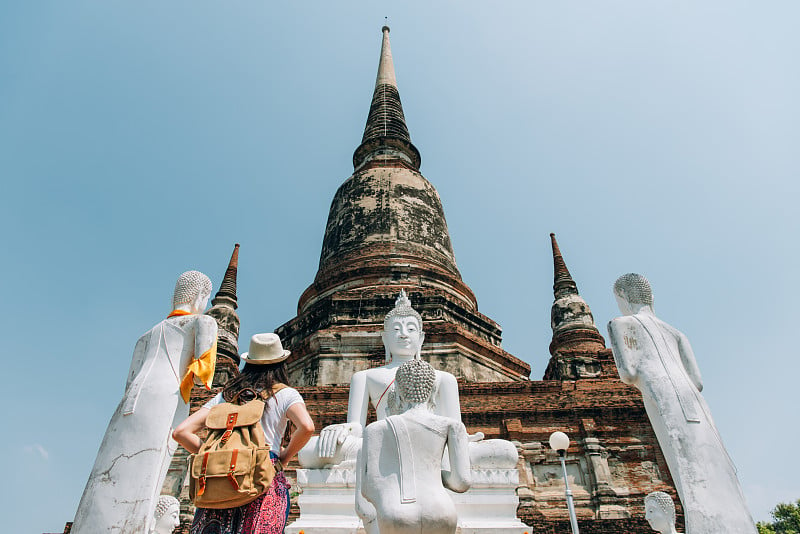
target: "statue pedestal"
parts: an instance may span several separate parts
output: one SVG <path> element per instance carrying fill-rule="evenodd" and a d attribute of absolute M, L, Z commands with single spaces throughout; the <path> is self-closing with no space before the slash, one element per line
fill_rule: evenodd
<path fill-rule="evenodd" d="M 364 532 L 354 507 L 355 497 L 355 468 L 334 467 L 330 469 L 297 469 L 297 480 L 301 493 L 298 498 L 300 517 L 285 528 L 286 534 L 298 534 L 302 530 L 307 534 L 359 534 Z M 517 469 L 499 469 L 471 469 L 472 487 L 467 492 L 460 494 L 450 492 L 458 513 L 458 531 L 462 534 L 522 534 L 531 530 L 517 518 L 516 513 L 519 502 L 516 492 L 520 480 Z"/>
<path fill-rule="evenodd" d="M 302 530 L 306 534 L 355 534 L 364 532 L 361 522 L 355 511 L 355 468 L 334 467 L 329 469 L 296 469 L 297 483 L 301 493 L 298 497 L 298 504 L 300 508 L 300 517 L 285 528 L 285 534 L 298 534 Z"/>
<path fill-rule="evenodd" d="M 483 469 L 471 469 L 472 485 L 468 491 L 461 494 L 451 493 L 458 515 L 458 525 L 460 534 L 522 534 L 530 531 L 530 527 L 521 522 L 516 515 L 519 502 L 516 490 L 519 485 L 519 471 L 515 468 L 501 468 Z"/>

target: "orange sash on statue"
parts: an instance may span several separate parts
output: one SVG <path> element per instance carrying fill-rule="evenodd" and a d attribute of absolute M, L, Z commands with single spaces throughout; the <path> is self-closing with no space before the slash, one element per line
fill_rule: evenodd
<path fill-rule="evenodd" d="M 180 392 L 184 401 L 188 404 L 195 377 L 198 378 L 207 389 L 211 389 L 212 381 L 215 369 L 216 359 L 217 341 L 215 340 L 211 348 L 203 353 L 199 358 L 193 358 L 180 384 Z M 176 309 L 171 312 L 168 317 L 191 315 L 191 312 Z"/>
<path fill-rule="evenodd" d="M 181 394 L 185 402 L 189 402 L 191 390 L 193 386 L 195 377 L 199 379 L 206 388 L 210 390 L 214 373 L 216 360 L 217 342 L 215 341 L 211 348 L 202 354 L 199 358 L 195 358 L 189 365 L 186 373 L 180 385 Z"/>

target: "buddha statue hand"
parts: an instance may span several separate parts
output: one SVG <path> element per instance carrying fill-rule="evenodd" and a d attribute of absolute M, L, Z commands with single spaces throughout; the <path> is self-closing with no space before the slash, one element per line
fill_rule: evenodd
<path fill-rule="evenodd" d="M 339 451 L 342 445 L 348 437 L 360 438 L 362 434 L 362 426 L 358 423 L 354 422 L 352 423 L 343 423 L 330 425 L 322 429 L 317 445 L 317 453 L 319 458 L 333 460 Z"/>

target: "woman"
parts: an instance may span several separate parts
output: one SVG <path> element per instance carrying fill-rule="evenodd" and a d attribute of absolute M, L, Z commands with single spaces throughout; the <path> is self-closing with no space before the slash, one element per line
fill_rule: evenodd
<path fill-rule="evenodd" d="M 271 333 L 255 334 L 250 341 L 250 351 L 242 355 L 245 365 L 240 376 L 230 381 L 219 394 L 178 426 L 173 433 L 173 438 L 191 453 L 197 453 L 203 442 L 196 434 L 204 428 L 211 407 L 219 403 L 232 401 L 241 391 L 249 389 L 256 393 L 266 392 L 268 396 L 261 422 L 273 461 L 284 464 L 291 460 L 308 441 L 314 432 L 314 424 L 306 409 L 303 399 L 295 389 L 286 387 L 273 394 L 273 384 L 288 384 L 284 362 L 291 352 L 282 348 L 279 336 Z M 283 532 L 289 512 L 289 484 L 280 470 L 276 475 L 270 488 L 253 502 L 237 508 L 225 509 L 197 509 L 190 534 L 279 534 Z M 296 427 L 287 446 L 281 450 L 280 445 L 288 420 Z"/>

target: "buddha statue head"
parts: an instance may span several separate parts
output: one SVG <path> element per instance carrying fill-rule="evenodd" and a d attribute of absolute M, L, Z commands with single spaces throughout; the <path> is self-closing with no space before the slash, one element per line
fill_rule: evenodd
<path fill-rule="evenodd" d="M 644 500 L 645 506 L 645 517 L 652 528 L 662 534 L 673 534 L 675 531 L 675 507 L 672 499 L 666 492 L 656 491 L 647 495 Z"/>
<path fill-rule="evenodd" d="M 154 511 L 155 525 L 152 534 L 172 534 L 175 528 L 179 526 L 180 522 L 179 515 L 180 510 L 179 501 L 174 497 L 170 495 L 161 495 L 158 500 Z"/>
<path fill-rule="evenodd" d="M 420 359 L 411 359 L 399 366 L 396 372 L 394 386 L 390 389 L 388 401 L 389 412 L 396 415 L 402 413 L 415 406 L 425 405 L 427 409 L 432 410 L 433 406 L 434 391 L 436 386 L 436 372 L 430 364 Z"/>
<path fill-rule="evenodd" d="M 173 297 L 173 309 L 184 309 L 192 313 L 200 313 L 205 310 L 209 298 L 212 290 L 212 285 L 210 279 L 204 274 L 198 271 L 188 271 L 183 273 L 179 276 L 175 286 Z"/>
<path fill-rule="evenodd" d="M 422 329 L 422 319 L 419 313 L 411 307 L 411 303 L 404 290 L 401 290 L 394 308 L 385 316 L 382 338 L 386 352 L 386 363 L 390 362 L 397 358 L 403 361 L 413 358 L 419 358 L 424 337 L 424 333 Z"/>
<path fill-rule="evenodd" d="M 634 273 L 629 273 L 621 276 L 615 281 L 614 288 L 614 294 L 621 312 L 625 315 L 633 315 L 640 309 L 644 307 L 653 308 L 653 293 L 649 282 L 644 276 Z"/>

